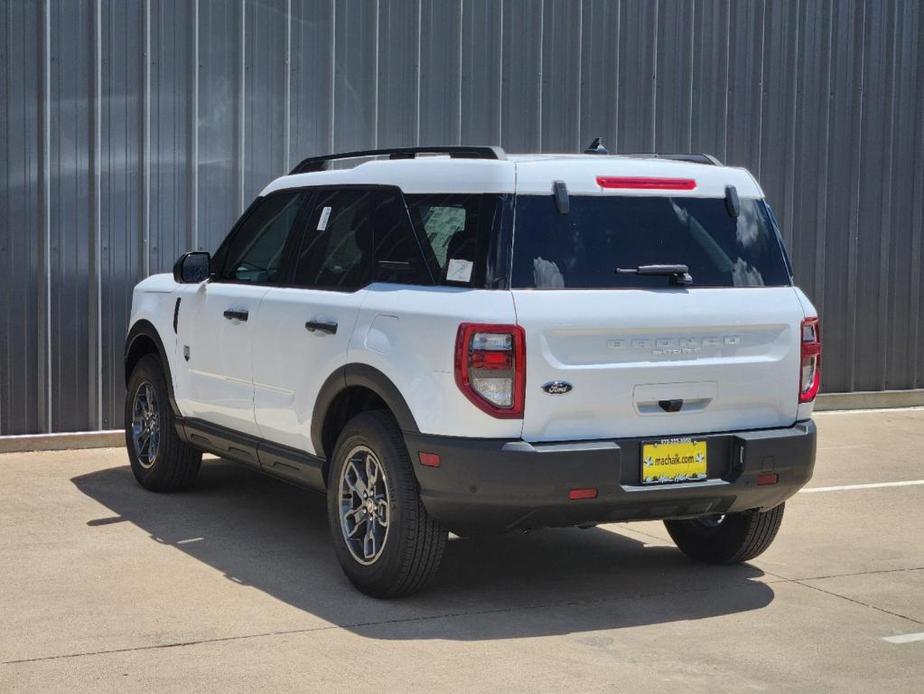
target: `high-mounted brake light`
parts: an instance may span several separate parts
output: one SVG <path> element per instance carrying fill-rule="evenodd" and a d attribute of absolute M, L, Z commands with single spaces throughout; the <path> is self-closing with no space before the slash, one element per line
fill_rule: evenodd
<path fill-rule="evenodd" d="M 631 177 L 597 176 L 596 181 L 599 186 L 606 189 L 642 189 L 665 190 L 692 190 L 696 188 L 696 183 L 695 179 L 652 177 Z"/>
<path fill-rule="evenodd" d="M 801 324 L 801 357 L 799 403 L 806 403 L 814 400 L 819 390 L 821 371 L 821 346 L 819 320 L 816 316 L 804 319 Z"/>
<path fill-rule="evenodd" d="M 455 350 L 455 380 L 462 393 L 480 409 L 497 418 L 522 418 L 525 398 L 525 333 L 522 327 L 514 325 L 481 324 L 463 323 L 458 328 Z"/>

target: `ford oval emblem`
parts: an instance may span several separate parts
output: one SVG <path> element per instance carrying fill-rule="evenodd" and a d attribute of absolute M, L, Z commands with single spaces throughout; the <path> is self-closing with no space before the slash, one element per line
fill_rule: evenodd
<path fill-rule="evenodd" d="M 543 385 L 542 388 L 545 392 L 551 395 L 559 395 L 568 393 L 572 390 L 572 386 L 570 383 L 562 381 L 552 381 Z"/>

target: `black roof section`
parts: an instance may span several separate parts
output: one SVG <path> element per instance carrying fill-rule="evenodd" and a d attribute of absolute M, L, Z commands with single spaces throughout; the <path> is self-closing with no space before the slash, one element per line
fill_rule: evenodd
<path fill-rule="evenodd" d="M 289 175 L 295 174 L 322 171 L 327 170 L 331 161 L 356 158 L 381 157 L 386 156 L 390 159 L 413 159 L 419 154 L 441 154 L 448 155 L 452 158 L 481 159 L 488 159 L 499 160 L 506 159 L 506 154 L 502 148 L 495 146 L 471 146 L 452 145 L 448 146 L 406 147 L 366 150 L 346 152 L 306 158 L 294 167 Z"/>

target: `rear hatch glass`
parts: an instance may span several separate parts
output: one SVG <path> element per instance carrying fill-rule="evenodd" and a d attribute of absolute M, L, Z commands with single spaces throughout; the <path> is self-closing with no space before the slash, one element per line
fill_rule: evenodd
<path fill-rule="evenodd" d="M 616 272 L 618 268 L 630 270 L 639 266 L 681 264 L 688 267 L 693 287 L 745 287 L 790 285 L 790 275 L 779 236 L 765 203 L 760 200 L 740 199 L 740 214 L 735 218 L 728 213 L 724 199 L 711 198 L 636 196 L 571 196 L 569 213 L 560 214 L 552 196 L 519 195 L 516 201 L 512 288 L 571 289 L 597 289 L 662 288 L 668 286 L 670 277 Z"/>

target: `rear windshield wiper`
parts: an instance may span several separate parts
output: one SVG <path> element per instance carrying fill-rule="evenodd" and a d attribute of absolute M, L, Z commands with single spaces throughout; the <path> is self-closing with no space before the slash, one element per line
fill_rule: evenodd
<path fill-rule="evenodd" d="M 688 266 L 683 264 L 653 264 L 651 265 L 641 265 L 634 268 L 617 268 L 615 273 L 620 274 L 655 275 L 666 276 L 670 277 L 671 284 L 678 286 L 687 286 L 692 285 L 693 279 L 689 272 Z"/>

